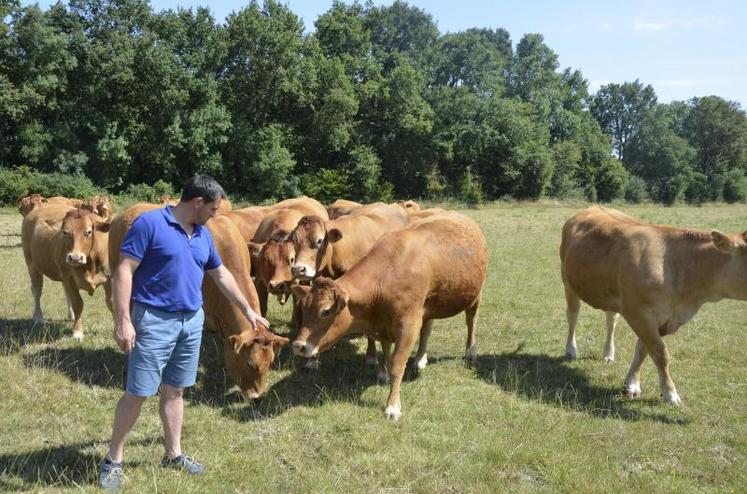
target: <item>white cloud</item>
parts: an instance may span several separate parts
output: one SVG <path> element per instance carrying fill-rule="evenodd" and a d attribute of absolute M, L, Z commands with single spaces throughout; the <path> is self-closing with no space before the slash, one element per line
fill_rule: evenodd
<path fill-rule="evenodd" d="M 675 29 L 679 28 L 684 29 L 688 29 L 700 27 L 704 27 L 708 25 L 721 23 L 724 21 L 710 19 L 708 20 L 701 18 L 676 18 L 660 20 L 647 20 L 636 18 L 633 24 L 633 30 L 642 32 L 653 31 L 659 31 L 667 29 Z"/>

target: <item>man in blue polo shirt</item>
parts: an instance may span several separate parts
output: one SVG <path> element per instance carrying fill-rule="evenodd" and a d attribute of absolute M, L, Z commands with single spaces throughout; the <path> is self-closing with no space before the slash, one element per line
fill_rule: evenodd
<path fill-rule="evenodd" d="M 179 468 L 195 475 L 206 471 L 203 465 L 182 453 L 180 440 L 183 416 L 183 389 L 195 383 L 204 317 L 202 309 L 202 284 L 204 272 L 208 273 L 224 295 L 239 307 L 255 329 L 258 322 L 269 328 L 269 323 L 251 308 L 229 271 L 224 267 L 208 230 L 203 225 L 217 213 L 221 202 L 226 196 L 219 184 L 210 177 L 197 175 L 185 184 L 180 202 L 176 205 L 145 212 L 134 221 L 121 246 L 121 258 L 114 275 L 115 339 L 120 348 L 129 354 L 126 391 L 117 404 L 109 452 L 101 465 L 100 486 L 106 490 L 119 491 L 123 475 L 123 453 L 125 441 L 139 414 L 146 397 L 155 395 L 161 387 L 159 411 L 164 430 L 165 454 L 161 466 Z"/>

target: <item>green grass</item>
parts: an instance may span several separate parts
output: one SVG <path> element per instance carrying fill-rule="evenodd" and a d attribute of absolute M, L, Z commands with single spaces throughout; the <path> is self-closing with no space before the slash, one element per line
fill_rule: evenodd
<path fill-rule="evenodd" d="M 562 223 L 583 204 L 542 202 L 534 204 L 502 203 L 465 211 L 480 223 L 490 244 L 491 261 L 477 328 L 478 358 L 475 366 L 467 367 L 461 359 L 466 332 L 463 316 L 436 322 L 430 342 L 429 366 L 416 377 L 410 376 L 402 387 L 403 418 L 395 425 L 382 416 L 389 386 L 375 384 L 375 370 L 364 367 L 364 339 L 344 341 L 324 355 L 319 372 L 306 372 L 285 350 L 272 370 L 269 394 L 257 403 L 240 402 L 224 374 L 220 342 L 210 335 L 204 339 L 199 382 L 188 394 L 183 440 L 184 450 L 207 463 L 210 473 L 199 479 L 160 469 L 161 433 L 156 400 L 147 401 L 126 450 L 128 492 L 337 492 L 426 493 L 437 492 L 746 492 L 747 486 L 747 354 L 744 349 L 744 304 L 735 300 L 706 305 L 695 318 L 667 341 L 672 353 L 672 374 L 685 405 L 675 408 L 660 402 L 656 373 L 650 360 L 644 365 L 642 399 L 630 402 L 620 395 L 635 341 L 624 320 L 617 327 L 617 362 L 607 365 L 601 360 L 605 314 L 583 306 L 578 327 L 579 360 L 563 359 L 567 327 L 557 251 Z M 110 317 L 99 292 L 84 301 L 84 343 L 74 342 L 60 284 L 46 280 L 42 303 L 48 323 L 33 327 L 29 283 L 20 246 L 20 215 L 9 209 L 0 211 L 0 385 L 0 491 L 94 491 L 98 461 L 106 450 L 114 406 L 124 387 L 125 359 L 112 342 Z M 620 206 L 628 213 L 647 221 L 736 233 L 747 228 L 747 206 L 662 207 Z M 271 301 L 270 318 L 279 332 L 288 334 L 289 309 Z"/>

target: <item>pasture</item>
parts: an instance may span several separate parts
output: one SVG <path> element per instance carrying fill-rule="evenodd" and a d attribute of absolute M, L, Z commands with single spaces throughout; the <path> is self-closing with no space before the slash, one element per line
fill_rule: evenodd
<path fill-rule="evenodd" d="M 208 474 L 198 478 L 160 469 L 161 432 L 156 399 L 147 401 L 125 451 L 127 481 L 123 492 L 419 492 L 743 492 L 747 490 L 747 361 L 744 328 L 747 304 L 733 300 L 707 305 L 675 335 L 665 338 L 672 354 L 671 373 L 685 405 L 676 408 L 661 402 L 655 368 L 649 359 L 644 366 L 642 399 L 630 402 L 620 394 L 636 339 L 623 319 L 617 327 L 617 362 L 603 363 L 604 313 L 582 306 L 577 332 L 579 360 L 564 359 L 566 331 L 565 304 L 559 273 L 558 249 L 562 222 L 585 205 L 541 202 L 529 204 L 492 204 L 478 210 L 466 210 L 481 226 L 489 242 L 490 265 L 476 332 L 478 353 L 476 365 L 467 367 L 462 359 L 466 329 L 463 316 L 436 321 L 430 341 L 428 367 L 417 376 L 408 372 L 401 391 L 403 416 L 397 424 L 386 421 L 382 412 L 390 386 L 376 383 L 376 370 L 364 365 L 365 339 L 344 340 L 322 356 L 320 371 L 307 371 L 286 347 L 272 369 L 268 394 L 256 403 L 242 402 L 232 390 L 222 367 L 222 345 L 213 335 L 204 337 L 198 384 L 187 393 L 183 450 L 206 463 Z M 98 464 L 108 445 L 113 409 L 124 385 L 125 357 L 116 348 L 111 335 L 112 325 L 100 288 L 92 299 L 84 294 L 84 342 L 74 342 L 61 285 L 46 279 L 42 301 L 46 324 L 33 326 L 29 282 L 20 245 L 20 215 L 13 209 L 0 210 L 0 486 L 0 491 L 95 491 Z M 747 229 L 747 206 L 660 207 L 624 205 L 620 209 L 645 221 L 734 233 Z M 270 319 L 276 332 L 287 336 L 291 308 L 270 300 Z"/>

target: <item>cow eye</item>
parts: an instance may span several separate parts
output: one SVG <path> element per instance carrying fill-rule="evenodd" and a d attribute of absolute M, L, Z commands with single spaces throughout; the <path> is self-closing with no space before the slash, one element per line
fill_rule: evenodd
<path fill-rule="evenodd" d="M 70 234 L 67 231 L 63 230 L 62 229 L 62 233 L 64 236 L 68 236 Z"/>
<path fill-rule="evenodd" d="M 321 316 L 321 318 L 325 319 L 329 317 L 330 316 L 332 312 L 332 308 L 330 306 L 329 308 L 323 309 L 320 314 Z"/>
<path fill-rule="evenodd" d="M 92 234 L 92 230 L 87 230 L 86 233 L 87 236 L 90 236 Z"/>
<path fill-rule="evenodd" d="M 295 260 L 295 258 L 294 257 L 290 257 L 289 260 L 289 264 L 294 264 Z"/>
<path fill-rule="evenodd" d="M 323 241 L 323 239 L 322 238 L 318 238 L 316 244 L 317 246 L 321 246 L 321 245 Z"/>

